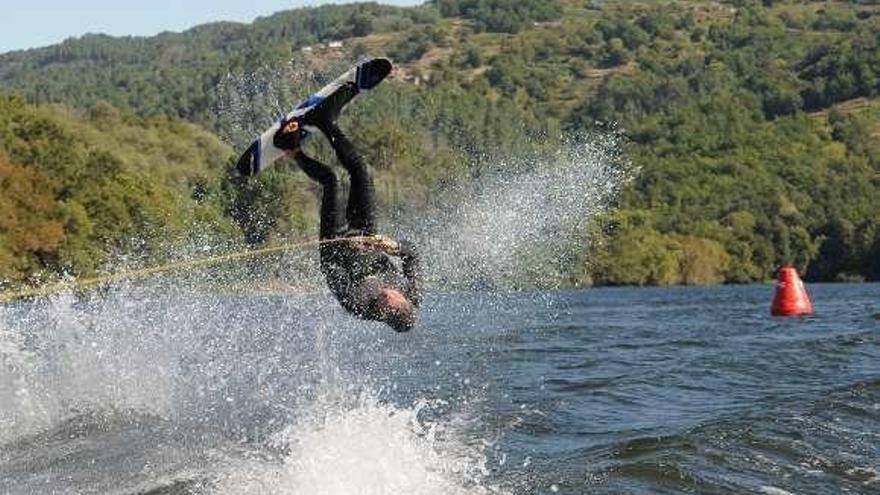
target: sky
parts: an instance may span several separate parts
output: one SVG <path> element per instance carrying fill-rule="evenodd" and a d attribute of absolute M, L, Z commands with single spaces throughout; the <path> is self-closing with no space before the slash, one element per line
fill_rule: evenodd
<path fill-rule="evenodd" d="M 137 1 L 83 0 L 0 0 L 0 52 L 44 46 L 58 43 L 69 37 L 90 33 L 101 33 L 119 36 L 126 35 L 154 35 L 164 31 L 181 31 L 199 24 L 216 21 L 230 21 L 249 22 L 258 17 L 293 8 L 331 3 L 345 3 L 339 0 L 144 0 Z M 383 3 L 402 5 L 422 4 L 423 0 L 379 0 Z"/>

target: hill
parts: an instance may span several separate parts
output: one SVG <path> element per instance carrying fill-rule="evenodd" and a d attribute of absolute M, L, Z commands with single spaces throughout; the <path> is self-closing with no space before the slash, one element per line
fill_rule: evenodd
<path fill-rule="evenodd" d="M 620 208 L 595 227 L 611 237 L 592 253 L 588 267 L 572 266 L 572 283 L 633 284 L 742 282 L 770 279 L 778 264 L 795 263 L 813 280 L 880 279 L 880 148 L 877 143 L 880 78 L 880 8 L 875 2 L 739 1 L 677 0 L 664 2 L 561 0 L 438 0 L 413 9 L 361 4 L 285 11 L 249 24 L 218 23 L 150 38 L 114 38 L 91 35 L 46 48 L 0 55 L 0 84 L 21 93 L 31 104 L 61 103 L 87 113 L 104 101 L 141 119 L 178 117 L 228 137 L 243 125 L 228 122 L 240 109 L 273 106 L 237 83 L 257 74 L 264 95 L 278 90 L 277 78 L 327 73 L 364 53 L 387 53 L 402 65 L 399 74 L 347 118 L 381 173 L 383 200 L 390 204 L 422 205 L 435 185 L 451 177 L 479 177 L 484 165 L 468 156 L 526 153 L 567 135 L 614 126 L 630 138 L 626 150 L 641 172 L 620 200 Z M 236 217 L 234 206 L 221 211 L 255 243 L 309 224 L 299 213 L 306 202 L 287 173 L 269 174 L 248 193 L 218 192 L 229 204 L 263 195 L 262 221 Z M 215 168 L 211 180 L 222 181 L 222 172 Z"/>
<path fill-rule="evenodd" d="M 86 115 L 58 106 L 33 107 L 18 97 L 0 96 L 0 182 L 4 188 L 0 203 L 0 280 L 21 281 L 45 273 L 92 273 L 114 254 L 148 256 L 170 246 L 188 242 L 234 238 L 237 227 L 229 219 L 219 190 L 229 147 L 193 124 L 158 117 L 144 118 L 124 113 L 106 104 L 98 104 Z"/>

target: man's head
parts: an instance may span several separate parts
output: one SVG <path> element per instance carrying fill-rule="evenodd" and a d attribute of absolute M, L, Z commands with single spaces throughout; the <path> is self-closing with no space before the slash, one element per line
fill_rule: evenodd
<path fill-rule="evenodd" d="M 399 290 L 390 288 L 382 288 L 379 293 L 375 301 L 376 310 L 380 317 L 380 320 L 392 327 L 396 332 L 407 332 L 415 325 L 416 317 L 416 307 Z"/>

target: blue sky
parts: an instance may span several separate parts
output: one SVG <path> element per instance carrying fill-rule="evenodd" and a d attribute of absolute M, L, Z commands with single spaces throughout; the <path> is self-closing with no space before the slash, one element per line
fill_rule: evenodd
<path fill-rule="evenodd" d="M 222 20 L 249 22 L 257 17 L 271 14 L 278 11 L 304 6 L 346 2 L 327 0 L 138 0 L 133 1 L 87 0 L 0 0 L 0 53 L 12 50 L 44 46 L 60 42 L 69 37 L 90 33 L 102 33 L 114 35 L 152 35 L 164 31 L 181 31 L 198 24 Z M 421 4 L 423 0 L 381 0 L 381 3 L 404 5 Z"/>

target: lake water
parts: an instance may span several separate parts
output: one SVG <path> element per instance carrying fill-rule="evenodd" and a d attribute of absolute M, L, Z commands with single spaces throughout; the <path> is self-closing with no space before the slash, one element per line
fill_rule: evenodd
<path fill-rule="evenodd" d="M 410 334 L 398 335 L 380 325 L 349 319 L 328 296 L 210 296 L 178 288 L 118 288 L 87 302 L 63 295 L 48 301 L 0 306 L 0 494 L 178 494 L 549 494 L 616 493 L 787 494 L 880 493 L 880 285 L 810 285 L 818 316 L 805 319 L 774 319 L 768 315 L 772 286 L 588 290 L 514 294 L 462 293 L 429 296 L 420 325 Z"/>

